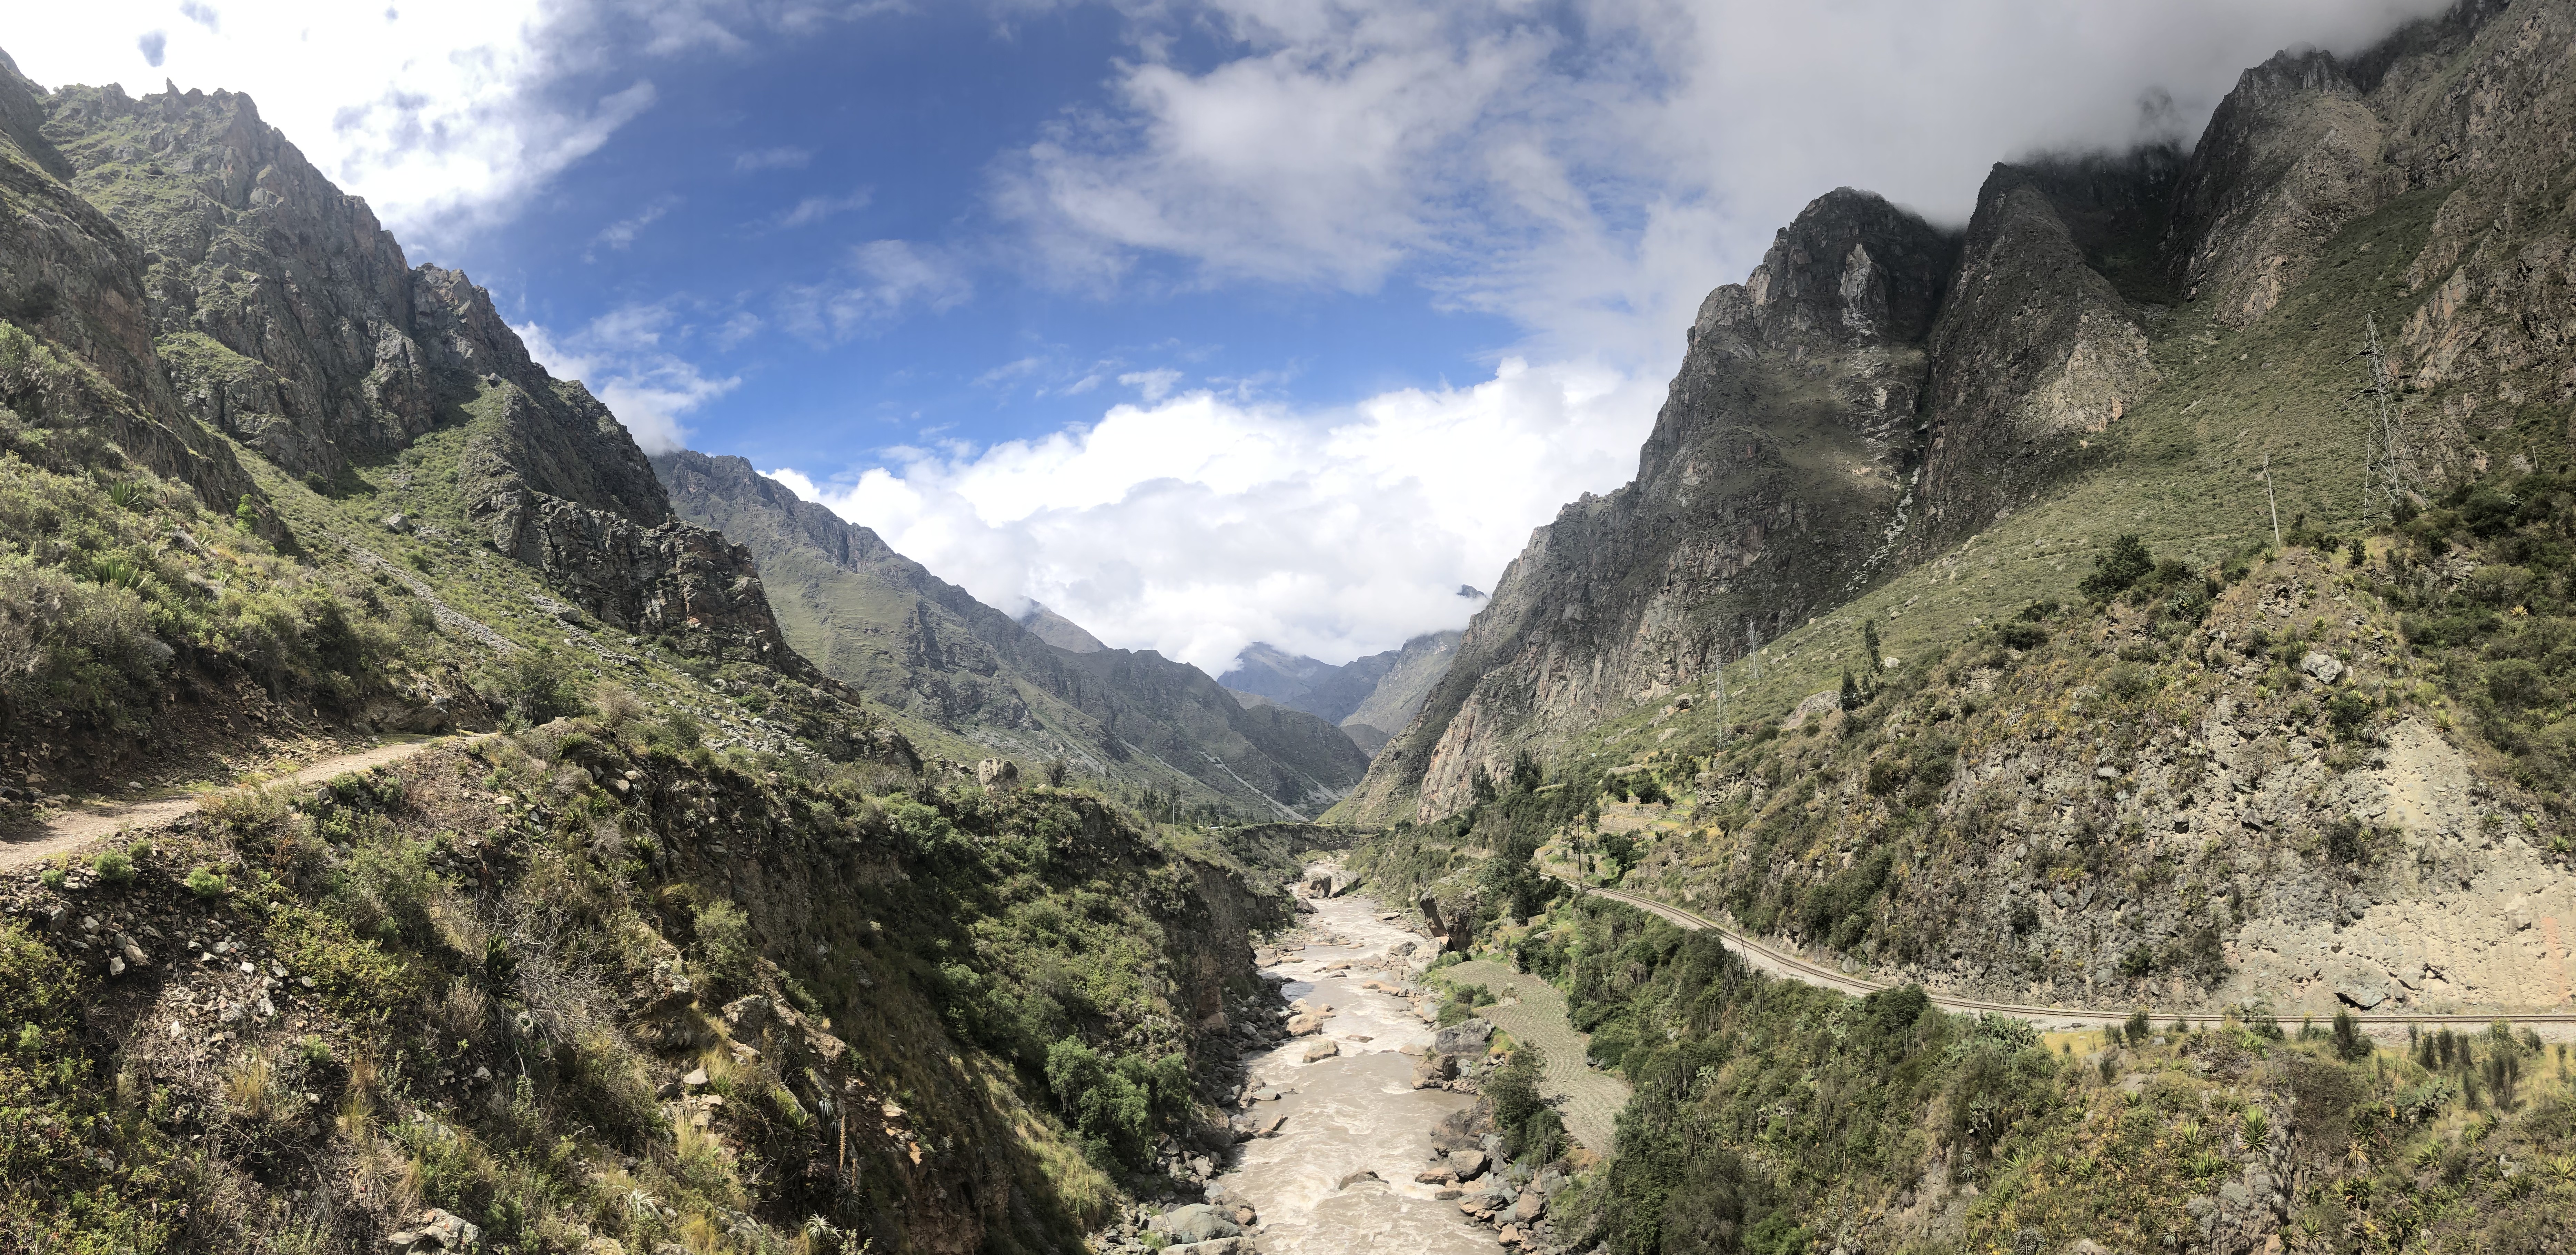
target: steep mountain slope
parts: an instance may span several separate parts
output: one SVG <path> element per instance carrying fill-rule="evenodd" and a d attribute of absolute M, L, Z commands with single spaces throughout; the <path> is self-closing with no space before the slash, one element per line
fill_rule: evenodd
<path fill-rule="evenodd" d="M 1201 671 L 1150 652 L 1064 649 L 891 550 L 871 530 L 851 524 L 754 471 L 746 460 L 681 451 L 652 460 L 683 515 L 747 544 L 779 600 L 787 639 L 830 674 L 898 712 L 898 724 L 926 748 L 971 759 L 989 753 L 1067 760 L 1076 771 L 1123 788 L 1179 795 L 1193 804 L 1215 803 L 1253 817 L 1328 805 L 1355 784 L 1367 760 L 1331 725 L 1292 709 L 1244 709 Z"/>
<path fill-rule="evenodd" d="M 924 765 L 888 719 L 787 647 L 749 552 L 673 513 L 641 450 L 581 385 L 549 378 L 463 275 L 408 263 L 395 243 L 235 95 L 36 89 L 0 60 L 0 842 L 44 833 L 88 792 L 205 794 L 189 819 L 0 874 L 0 1012 L 13 1027 L 0 1070 L 0 1248 L 99 1251 L 402 1249 L 471 1223 L 490 1247 L 521 1251 L 1064 1250 L 1188 1160 L 1177 1138 L 1202 1136 L 1202 1086 L 1272 1009 L 1246 940 L 1285 914 L 1268 881 L 1201 832 L 1145 825 L 1097 795 Z M 1248 718 L 1203 675 L 1114 651 L 1061 664 L 1068 684 L 1196 720 L 1130 734 L 1171 754 L 1212 745 L 1257 773 L 1313 748 L 1315 768 L 1356 779 L 1357 752 L 1310 716 Z M 387 733 L 495 727 L 504 732 L 316 789 L 257 785 L 274 768 Z"/>
<path fill-rule="evenodd" d="M 2567 176 L 2568 69 L 2548 52 L 2571 25 L 2566 5 L 2469 5 L 2409 28 L 2346 65 L 2325 53 L 2280 56 L 2246 73 L 2186 161 L 2162 150 L 1997 167 L 1963 239 L 1949 242 L 1854 193 L 1820 198 L 1743 284 L 1720 288 L 1705 305 L 1635 484 L 1570 507 L 1514 562 L 1422 716 L 1390 745 L 1342 813 L 1365 819 L 1440 816 L 1464 804 L 1474 767 L 1496 771 L 1524 746 L 1552 758 L 1583 751 L 1603 724 L 1639 721 L 1760 641 L 1765 673 L 1812 648 L 1809 620 L 1846 603 L 1886 631 L 1945 649 L 1971 627 L 2073 583 L 2064 552 L 2139 530 L 2205 562 L 2269 529 L 2260 472 L 2268 463 L 2286 527 L 2304 513 L 2341 522 L 2386 509 L 2385 491 L 2363 500 L 2379 425 L 2355 399 L 2371 321 L 2405 385 L 2394 401 L 2398 475 L 2419 495 L 2495 470 L 2555 465 L 2565 457 L 2566 346 L 2558 335 L 2569 230 L 2556 189 Z M 1898 239 L 1944 253 L 1932 269 L 1894 270 Z M 1812 656 L 1790 669 L 1810 691 L 1834 676 Z"/>
<path fill-rule="evenodd" d="M 2102 394 L 2135 388 L 2099 427 L 2051 417 L 2071 385 L 2014 403 L 1933 400 L 1927 494 L 1951 440 L 2055 449 L 2054 486 L 1963 498 L 1993 522 L 1766 642 L 1758 659 L 1669 678 L 1588 713 L 1559 706 L 1519 726 L 1492 717 L 1526 682 L 1519 665 L 1444 684 L 1475 699 L 1440 731 L 1443 750 L 1503 781 L 1516 747 L 1535 747 L 1573 810 L 1525 833 L 1440 776 L 1406 806 L 1382 754 L 1358 803 L 1386 797 L 1469 845 L 1543 844 L 1570 869 L 1715 909 L 1785 944 L 1960 993 L 2082 1005 L 2257 1005 L 2323 1015 L 2340 1006 L 2525 1010 L 2565 1004 L 2566 957 L 2548 937 L 2576 931 L 2564 643 L 2569 627 L 2567 349 L 2543 328 L 2570 316 L 2564 273 L 2576 164 L 2559 53 L 2576 24 L 2570 5 L 2516 5 L 2417 25 L 2354 63 L 2283 57 L 2251 71 L 2193 158 L 2169 179 L 2163 155 L 1997 172 L 1960 262 L 1976 289 L 1935 318 L 1933 380 L 1965 346 L 2012 347 L 1981 321 L 2127 343 L 2115 305 L 2159 282 L 2127 244 L 2163 223 L 2163 282 L 2236 294 L 2132 309 L 2145 353 Z M 2393 135 L 2435 130 L 2466 92 L 2504 129 L 2456 128 L 2443 160 L 2380 171 L 2370 188 L 2236 155 L 2290 142 L 2246 129 L 2361 106 Z M 1579 558 L 1615 572 L 1620 551 L 1564 546 L 1595 534 L 1560 521 L 1505 582 L 1528 624 L 1573 620 L 1592 606 L 1521 593 Z M 2228 268 L 2230 223 L 2267 223 L 2291 201 L 2340 225 L 2262 262 L 2277 289 Z M 2392 511 L 2362 349 L 2375 322 L 2406 386 L 2389 398 L 2404 476 Z M 1556 675 L 1615 674 L 1621 655 L 1577 655 L 1554 630 Z M 1986 297 L 2019 273 L 2030 303 L 2007 308 Z M 2160 186 L 2175 198 L 2161 219 L 2129 198 Z M 2212 192 L 2224 169 L 2257 170 L 2255 186 Z M 2367 194 L 2362 205 L 2325 203 L 2320 187 Z M 1466 650 L 1511 621 L 1478 620 Z M 2011 256 L 2017 229 L 2041 261 Z"/>

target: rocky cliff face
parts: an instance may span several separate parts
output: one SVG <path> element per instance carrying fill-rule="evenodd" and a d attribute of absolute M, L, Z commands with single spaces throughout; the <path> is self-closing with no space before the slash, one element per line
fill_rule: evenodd
<path fill-rule="evenodd" d="M 98 375 L 95 380 L 70 372 L 45 380 L 22 358 L 0 368 L 0 402 L 43 427 L 92 426 L 131 459 L 162 476 L 190 483 L 208 505 L 229 510 L 253 485 L 229 450 L 186 416 L 168 382 L 156 349 L 146 290 L 146 253 L 107 216 L 72 188 L 73 165 L 45 134 L 46 108 L 38 90 L 0 56 L 0 186 L 11 205 L 0 226 L 0 317 L 71 355 Z M 118 470 L 113 462 L 100 462 L 93 469 Z"/>
<path fill-rule="evenodd" d="M 1537 738 L 1575 728 L 1700 673 L 1737 650 L 1748 625 L 1760 638 L 1846 597 L 1890 566 L 1903 542 L 1920 437 L 1917 418 L 1938 294 L 1956 259 L 1957 241 L 1875 195 L 1845 190 L 1817 199 L 1784 231 L 1746 282 L 1713 291 L 1689 331 L 1684 363 L 1627 488 L 1568 506 L 1512 564 L 1460 642 L 1456 660 L 1415 721 L 1379 755 L 1351 809 L 1369 815 L 1441 812 L 1462 803 L 1472 767 Z"/>
<path fill-rule="evenodd" d="M 747 552 L 676 518 L 647 460 L 615 416 L 576 382 L 556 381 L 534 361 L 483 290 L 452 269 L 411 265 L 362 200 L 342 193 L 260 116 L 247 95 L 172 91 L 135 99 L 115 88 L 69 87 L 41 101 L 42 131 L 73 173 L 72 186 L 140 246 L 145 272 L 137 308 L 156 369 L 137 368 L 136 396 L 158 390 L 204 424 L 227 432 L 280 468 L 328 491 L 357 466 L 384 462 L 436 429 L 468 427 L 452 470 L 466 520 L 497 550 L 541 571 L 564 597 L 607 624 L 709 657 L 760 662 L 807 680 L 817 676 L 784 645 Z"/>
<path fill-rule="evenodd" d="M 2165 382 L 2154 351 L 2173 325 L 2259 329 L 2302 284 L 2354 341 L 2326 358 L 2273 365 L 2350 392 L 2365 313 L 2400 295 L 2413 312 L 2379 326 L 2405 380 L 2399 478 L 2420 495 L 2497 464 L 2526 469 L 2563 458 L 2576 349 L 2546 329 L 2567 319 L 2564 270 L 2576 247 L 2558 191 L 2576 154 L 2576 97 L 2562 56 L 2576 19 L 2564 3 L 2474 3 L 2410 27 L 2348 62 L 2322 52 L 2279 56 L 2245 73 L 2187 159 L 2168 148 L 1996 166 L 1963 239 L 1952 241 L 1850 192 L 1819 199 L 1747 279 L 1711 294 L 1632 485 L 1568 507 L 1513 564 L 1421 718 L 1381 754 L 1351 808 L 1358 816 L 1439 815 L 1459 804 L 1469 772 L 1625 713 L 1741 651 L 1748 636 L 1767 637 L 1921 562 L 1955 560 L 1960 543 L 2083 480 L 2136 464 L 2125 419 Z M 2366 219 L 2411 240 L 2414 205 L 2432 224 L 2397 288 L 2350 266 L 2320 268 L 2330 241 Z"/>
<path fill-rule="evenodd" d="M 1202 671 L 1146 651 L 1062 648 L 889 548 L 877 535 L 797 496 L 739 459 L 681 451 L 652 461 L 683 516 L 745 542 L 778 598 L 789 639 L 829 674 L 907 716 L 925 745 L 951 739 L 959 756 L 997 751 L 1037 759 L 1064 758 L 1086 775 L 1228 805 L 1258 815 L 1329 805 L 1358 781 L 1367 760 L 1333 725 L 1296 710 L 1244 709 Z"/>

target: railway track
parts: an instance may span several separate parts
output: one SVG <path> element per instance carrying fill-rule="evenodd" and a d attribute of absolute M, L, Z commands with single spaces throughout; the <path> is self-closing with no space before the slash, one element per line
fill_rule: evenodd
<path fill-rule="evenodd" d="M 1716 931 L 1725 945 L 1759 970 L 1862 997 L 1892 985 L 1851 975 L 1768 945 L 1690 911 L 1625 890 L 1567 886 L 1610 899 L 1656 915 L 1688 931 Z M 2365 1031 L 2389 1035 L 2407 1026 L 2482 1028 L 2500 1018 L 2514 1025 L 2555 1029 L 2545 1035 L 2561 1038 L 2576 1037 L 2576 1013 L 2428 1014 L 2354 1013 L 2353 1017 Z M 2125 1022 L 2134 1011 L 2023 1005 L 1950 996 L 1926 991 L 1932 1003 L 1947 1010 L 2011 1016 L 2044 1029 L 2067 1030 L 2113 1026 Z M 2217 1025 L 2224 1016 L 2204 1013 L 2154 1012 L 2158 1024 L 2179 1020 L 2196 1028 Z"/>

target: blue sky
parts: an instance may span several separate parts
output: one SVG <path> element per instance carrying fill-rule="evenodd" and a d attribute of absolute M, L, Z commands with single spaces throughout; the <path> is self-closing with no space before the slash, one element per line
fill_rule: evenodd
<path fill-rule="evenodd" d="M 1466 620 L 1458 584 L 1487 587 L 1559 504 L 1627 480 L 1702 296 L 1745 275 L 1780 224 L 1834 185 L 1871 187 L 1940 221 L 1963 221 L 1989 163 L 2026 152 L 2193 136 L 2240 69 L 2287 45 L 2357 46 L 2429 0 L 2179 0 L 2159 6 L 2026 0 L 1835 0 L 1793 7 L 1738 0 L 879 0 L 455 1 L 437 6 L 104 0 L 0 18 L 0 42 L 37 81 L 240 89 L 341 185 L 368 197 L 413 259 L 466 268 L 557 372 L 589 381 L 645 443 L 742 454 L 998 606 L 1044 600 L 1115 645 L 1158 649 L 1218 671 L 1255 638 L 1337 661 Z"/>

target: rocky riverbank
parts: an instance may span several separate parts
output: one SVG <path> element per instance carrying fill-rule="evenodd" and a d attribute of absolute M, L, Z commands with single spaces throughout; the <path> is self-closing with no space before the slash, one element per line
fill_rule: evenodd
<path fill-rule="evenodd" d="M 1228 1105 L 1232 1150 L 1207 1156 L 1175 1155 L 1178 1177 L 1203 1179 L 1204 1202 L 1140 1211 L 1101 1238 L 1110 1250 L 1143 1251 L 1156 1238 L 1193 1255 L 1298 1255 L 1374 1250 L 1436 1255 L 1558 1249 L 1545 1209 L 1563 1176 L 1510 1164 L 1480 1084 L 1492 1071 L 1493 1026 L 1482 1018 L 1437 1028 L 1441 996 L 1421 979 L 1438 947 L 1366 896 L 1334 892 L 1345 885 L 1323 867 L 1301 886 L 1301 925 L 1255 956 L 1280 1001 L 1274 1018 L 1236 1026 L 1248 1049 L 1242 1078 Z"/>

